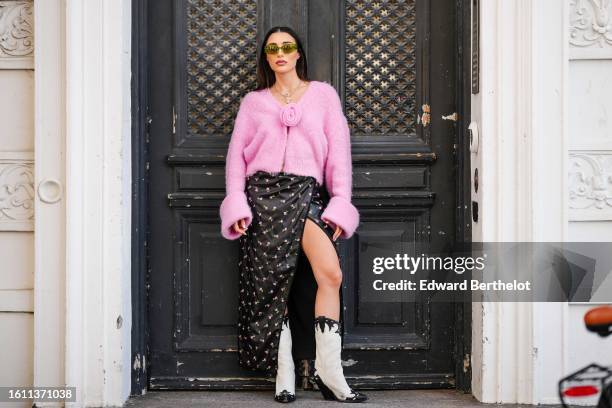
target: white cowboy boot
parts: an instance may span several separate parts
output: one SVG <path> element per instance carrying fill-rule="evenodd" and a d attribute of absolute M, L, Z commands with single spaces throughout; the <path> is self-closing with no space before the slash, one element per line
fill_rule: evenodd
<path fill-rule="evenodd" d="M 315 371 L 314 378 L 325 399 L 343 402 L 362 402 L 368 400 L 366 395 L 352 389 L 347 383 L 343 373 L 343 369 L 341 363 L 341 340 L 338 321 L 322 316 L 315 317 L 315 332 L 316 350 Z"/>
<path fill-rule="evenodd" d="M 286 403 L 295 401 L 295 369 L 292 354 L 292 339 L 287 316 L 283 320 L 278 349 L 278 366 L 276 378 L 276 384 L 275 399 L 277 402 Z"/>

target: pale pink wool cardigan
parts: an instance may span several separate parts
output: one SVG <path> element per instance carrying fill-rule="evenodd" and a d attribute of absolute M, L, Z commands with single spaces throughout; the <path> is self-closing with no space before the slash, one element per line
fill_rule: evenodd
<path fill-rule="evenodd" d="M 268 88 L 249 92 L 243 97 L 235 120 L 226 160 L 226 195 L 220 206 L 221 230 L 222 236 L 231 241 L 241 236 L 231 226 L 237 221 L 245 217 L 247 226 L 251 223 L 253 215 L 245 193 L 246 177 L 260 170 L 274 173 L 282 170 L 284 153 L 284 172 L 314 177 L 321 185 L 325 184 L 331 198 L 321 216 L 322 219 L 342 228 L 341 238 L 351 238 L 359 224 L 359 212 L 351 202 L 352 186 L 352 168 L 350 134 L 348 124 L 335 88 L 326 82 L 313 80 L 298 101 L 284 105 L 274 97 Z"/>

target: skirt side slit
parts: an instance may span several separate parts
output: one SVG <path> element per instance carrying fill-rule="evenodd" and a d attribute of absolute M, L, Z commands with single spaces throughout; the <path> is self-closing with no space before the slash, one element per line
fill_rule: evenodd
<path fill-rule="evenodd" d="M 317 288 L 311 266 L 301 247 L 307 217 L 313 219 L 331 239 L 332 230 L 318 218 L 326 203 L 326 189 L 320 186 L 313 177 L 296 175 L 288 173 L 271 173 L 259 171 L 247 178 L 247 197 L 253 213 L 253 220 L 247 234 L 240 238 L 238 324 L 238 354 L 240 367 L 262 372 L 270 376 L 276 375 L 281 325 L 287 308 L 289 316 L 289 323 L 292 333 L 294 357 L 314 359 L 314 323 L 314 300 Z"/>

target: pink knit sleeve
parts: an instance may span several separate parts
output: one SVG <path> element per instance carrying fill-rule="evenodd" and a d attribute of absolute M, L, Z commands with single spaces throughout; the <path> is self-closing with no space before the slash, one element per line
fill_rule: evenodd
<path fill-rule="evenodd" d="M 239 238 L 241 234 L 235 231 L 232 226 L 237 221 L 246 217 L 246 226 L 250 225 L 252 220 L 252 212 L 248 203 L 245 192 L 246 178 L 246 164 L 243 153 L 243 150 L 249 134 L 253 131 L 253 123 L 249 113 L 249 95 L 247 94 L 242 100 L 236 117 L 227 153 L 225 171 L 226 195 L 220 206 L 221 229 L 221 233 L 224 238 L 231 240 Z"/>
<path fill-rule="evenodd" d="M 324 129 L 328 143 L 328 153 L 325 166 L 325 183 L 331 198 L 321 216 L 322 219 L 342 228 L 341 237 L 347 239 L 353 235 L 359 224 L 360 218 L 357 208 L 351 203 L 352 187 L 352 166 L 350 132 L 347 120 L 343 112 L 339 95 L 331 85 L 327 85 L 328 91 L 329 107 L 325 117 Z"/>

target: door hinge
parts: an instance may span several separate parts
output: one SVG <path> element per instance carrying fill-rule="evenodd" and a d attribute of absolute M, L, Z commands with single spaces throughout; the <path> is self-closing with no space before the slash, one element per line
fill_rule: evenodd
<path fill-rule="evenodd" d="M 445 116 L 444 114 L 442 117 L 442 119 L 445 120 L 450 120 L 454 122 L 457 122 L 458 118 L 458 116 L 457 112 L 452 112 L 454 113 Z"/>
<path fill-rule="evenodd" d="M 148 113 L 145 117 L 145 124 L 144 122 L 145 128 L 145 143 L 149 143 L 150 141 L 150 136 L 151 128 L 152 118 Z"/>
<path fill-rule="evenodd" d="M 176 117 L 175 108 L 173 105 L 172 110 L 172 132 L 174 136 L 176 133 Z"/>
<path fill-rule="evenodd" d="M 468 353 L 464 355 L 463 364 L 463 369 L 464 373 L 466 373 L 470 370 L 471 364 L 471 355 Z"/>
<path fill-rule="evenodd" d="M 426 104 L 422 104 L 422 113 L 421 115 L 417 117 L 417 123 L 422 123 L 423 127 L 427 127 L 429 124 L 431 120 L 431 112 L 430 105 Z"/>

